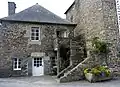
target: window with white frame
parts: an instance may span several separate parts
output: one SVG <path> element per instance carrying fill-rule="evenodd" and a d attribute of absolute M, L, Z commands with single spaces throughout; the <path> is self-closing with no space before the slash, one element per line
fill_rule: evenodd
<path fill-rule="evenodd" d="M 17 58 L 14 58 L 13 61 L 13 70 L 21 70 L 21 59 Z"/>
<path fill-rule="evenodd" d="M 67 38 L 69 35 L 70 34 L 66 31 L 63 31 L 61 34 L 62 37 Z"/>
<path fill-rule="evenodd" d="M 32 41 L 36 41 L 40 40 L 40 31 L 39 27 L 32 27 L 31 30 L 31 39 Z"/>

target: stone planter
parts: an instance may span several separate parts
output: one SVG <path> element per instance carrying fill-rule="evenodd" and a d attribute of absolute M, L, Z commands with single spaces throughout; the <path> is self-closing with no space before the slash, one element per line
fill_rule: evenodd
<path fill-rule="evenodd" d="M 107 77 L 105 76 L 95 76 L 95 75 L 91 73 L 87 73 L 86 75 L 85 73 L 85 78 L 90 82 L 92 83 L 95 82 L 101 81 L 108 80 L 112 79 L 112 76 Z"/>

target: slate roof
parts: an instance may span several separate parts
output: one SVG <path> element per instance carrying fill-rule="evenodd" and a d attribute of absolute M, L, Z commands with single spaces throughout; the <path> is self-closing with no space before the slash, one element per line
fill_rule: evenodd
<path fill-rule="evenodd" d="M 73 24 L 67 21 L 68 20 L 63 19 L 51 12 L 46 9 L 38 4 L 36 4 L 20 12 L 10 16 L 6 17 L 5 17 L 1 19 L 0 20 L 12 21 L 16 21 L 29 22 L 33 22 L 48 23 L 54 23 L 58 24 L 56 23 L 61 24 Z"/>

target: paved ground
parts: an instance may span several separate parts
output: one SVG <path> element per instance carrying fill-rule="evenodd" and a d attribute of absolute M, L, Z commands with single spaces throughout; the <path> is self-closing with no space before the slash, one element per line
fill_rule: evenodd
<path fill-rule="evenodd" d="M 66 83 L 59 83 L 54 80 L 53 77 L 47 76 L 43 76 L 45 77 L 23 77 L 9 78 L 0 78 L 0 87 L 120 87 L 120 79 L 113 80 L 104 82 L 94 83 L 90 83 L 86 81 L 81 81 Z"/>

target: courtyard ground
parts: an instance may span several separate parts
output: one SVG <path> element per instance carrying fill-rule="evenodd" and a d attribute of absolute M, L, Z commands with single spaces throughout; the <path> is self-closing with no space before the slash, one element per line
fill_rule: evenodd
<path fill-rule="evenodd" d="M 102 82 L 94 83 L 90 83 L 86 81 L 80 81 L 65 83 L 58 83 L 53 77 L 49 76 L 44 76 L 40 77 L 16 77 L 12 78 L 14 77 L 10 78 L 0 78 L 0 87 L 120 87 L 120 78 L 115 79 L 113 80 Z"/>

